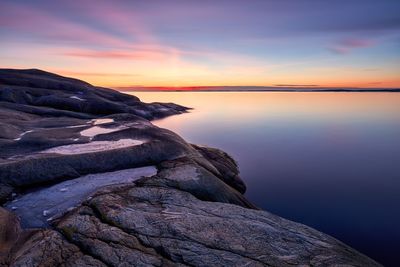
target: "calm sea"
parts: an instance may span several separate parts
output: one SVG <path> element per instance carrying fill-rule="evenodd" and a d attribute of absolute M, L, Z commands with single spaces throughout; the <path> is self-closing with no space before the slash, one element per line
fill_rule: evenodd
<path fill-rule="evenodd" d="M 357 93 L 243 92 L 136 92 L 134 94 L 146 102 L 172 102 L 194 108 L 190 113 L 155 121 L 156 125 L 173 130 L 190 142 L 221 148 L 232 155 L 239 163 L 241 175 L 248 187 L 246 195 L 251 201 L 262 208 L 281 216 L 308 225 L 331 235 L 341 240 L 382 263 L 395 266 L 398 262 L 398 254 L 400 250 L 400 93 Z"/>

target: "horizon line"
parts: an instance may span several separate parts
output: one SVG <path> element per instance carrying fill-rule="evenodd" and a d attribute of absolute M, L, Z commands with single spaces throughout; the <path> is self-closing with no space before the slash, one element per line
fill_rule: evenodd
<path fill-rule="evenodd" d="M 183 92 L 187 91 L 192 92 L 400 92 L 400 88 L 391 88 L 383 87 L 381 88 L 377 87 L 373 88 L 357 87 L 325 87 L 313 86 L 308 86 L 133 86 L 111 87 L 111 88 L 119 91 L 132 92 L 166 92 L 170 91 L 175 92 Z"/>

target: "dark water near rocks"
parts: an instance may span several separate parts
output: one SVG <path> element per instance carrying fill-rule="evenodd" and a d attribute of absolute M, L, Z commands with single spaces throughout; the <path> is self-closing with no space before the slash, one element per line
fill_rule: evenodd
<path fill-rule="evenodd" d="M 154 122 L 159 126 L 173 130 L 190 142 L 218 147 L 230 153 L 239 163 L 242 177 L 248 186 L 247 197 L 260 207 L 284 217 L 313 227 L 337 238 L 384 264 L 395 266 L 398 262 L 398 253 L 400 249 L 400 93 L 329 93 L 243 92 L 134 92 L 145 102 L 159 101 L 172 102 L 195 108 L 190 113 L 171 117 Z"/>

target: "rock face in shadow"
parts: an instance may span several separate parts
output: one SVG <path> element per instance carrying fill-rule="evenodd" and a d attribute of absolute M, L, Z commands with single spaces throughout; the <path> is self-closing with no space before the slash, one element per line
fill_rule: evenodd
<path fill-rule="evenodd" d="M 234 159 L 227 154 L 223 151 L 213 148 L 196 145 L 192 145 L 196 150 L 200 152 L 202 156 L 206 159 L 220 172 L 215 174 L 220 177 L 224 182 L 238 191 L 243 194 L 246 190 L 246 185 L 242 180 L 239 175 L 238 166 Z"/>
<path fill-rule="evenodd" d="M 85 82 L 75 79 L 65 77 L 35 69 L 26 70 L 0 69 L 0 82 L 1 86 L 0 95 L 1 107 L 10 108 L 33 114 L 42 115 L 53 115 L 57 116 L 61 115 L 80 118 L 89 118 L 92 116 L 101 116 L 122 113 L 126 113 L 133 114 L 146 119 L 152 119 L 181 113 L 187 110 L 187 108 L 171 103 L 158 103 L 146 104 L 140 101 L 137 97 L 125 94 L 106 88 L 95 87 Z"/>
<path fill-rule="evenodd" d="M 251 203 L 239 192 L 230 186 L 225 182 L 229 176 L 217 175 L 211 172 L 197 162 L 199 160 L 195 158 L 184 157 L 175 160 L 165 161 L 158 165 L 159 170 L 158 174 L 152 177 L 146 178 L 136 181 L 137 186 L 147 186 L 154 187 L 173 188 L 190 193 L 197 198 L 206 201 L 230 203 L 249 208 L 256 209 L 256 207 Z M 210 153 L 217 151 L 221 154 L 221 151 L 213 148 Z M 224 160 L 227 164 L 230 160 L 230 157 Z"/>
<path fill-rule="evenodd" d="M 149 119 L 184 112 L 186 108 L 173 104 L 144 104 L 136 98 L 107 89 L 94 87 L 82 81 L 36 70 L 0 70 L 0 200 L 7 209 L 0 208 L 0 266 L 375 266 L 379 264 L 337 240 L 311 228 L 258 209 L 243 196 L 246 186 L 240 177 L 237 163 L 222 150 L 189 144 L 175 133 L 152 125 Z M 36 218 L 43 223 L 53 194 L 56 198 L 57 218 L 48 218 L 41 228 L 22 228 L 17 213 L 23 220 L 23 226 L 29 226 L 28 218 Z M 151 169 L 149 177 L 125 175 L 132 169 L 144 166 L 143 170 Z M 96 190 L 81 190 L 75 181 L 82 181 L 82 186 L 109 185 Z M 25 209 L 30 204 L 35 206 L 31 209 Z M 72 190 L 65 194 L 66 186 Z M 68 203 L 73 203 L 74 207 L 68 208 Z"/>

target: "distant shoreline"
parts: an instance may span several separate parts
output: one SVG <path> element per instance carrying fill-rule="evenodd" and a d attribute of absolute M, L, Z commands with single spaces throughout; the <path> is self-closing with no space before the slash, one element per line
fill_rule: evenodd
<path fill-rule="evenodd" d="M 316 86 L 314 87 L 310 85 L 294 86 L 253 86 L 248 86 L 177 86 L 173 87 L 161 86 L 133 86 L 113 87 L 113 89 L 123 92 L 400 92 L 400 88 L 380 88 L 344 87 L 328 87 Z"/>
<path fill-rule="evenodd" d="M 194 90 L 184 90 L 180 89 L 172 90 L 168 90 L 146 89 L 126 90 L 115 88 L 119 91 L 128 93 L 129 92 L 308 92 L 312 93 L 319 92 L 362 92 L 384 92 L 399 93 L 400 89 L 270 89 L 248 90 Z"/>

